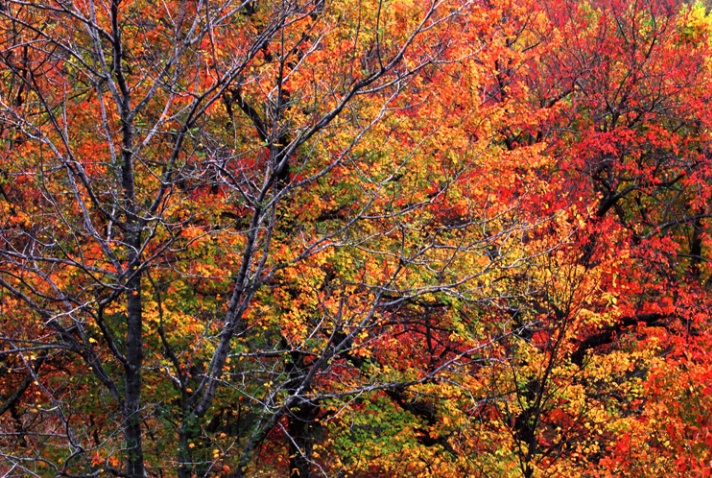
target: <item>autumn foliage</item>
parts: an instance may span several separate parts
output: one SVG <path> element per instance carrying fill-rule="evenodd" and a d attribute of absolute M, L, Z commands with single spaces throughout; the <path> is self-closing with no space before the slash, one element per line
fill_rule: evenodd
<path fill-rule="evenodd" d="M 712 238 L 710 227 L 712 191 L 712 21 L 705 6 L 666 0 L 436 0 L 244 0 L 105 0 L 8 0 L 0 5 L 0 470 L 1 476 L 444 477 L 611 477 L 712 476 Z"/>

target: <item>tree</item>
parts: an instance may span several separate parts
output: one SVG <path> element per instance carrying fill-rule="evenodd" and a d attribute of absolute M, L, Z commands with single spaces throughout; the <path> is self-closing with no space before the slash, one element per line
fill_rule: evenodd
<path fill-rule="evenodd" d="M 493 101 L 516 102 L 521 110 L 537 112 L 538 122 L 505 123 L 501 135 L 506 147 L 517 150 L 543 144 L 552 159 L 540 173 L 549 177 L 553 186 L 543 195 L 539 207 L 568 217 L 570 227 L 550 232 L 556 236 L 569 235 L 573 239 L 551 257 L 555 265 L 543 283 L 556 284 L 537 299 L 525 301 L 525 333 L 515 337 L 520 345 L 512 361 L 493 368 L 491 413 L 499 436 L 508 431 L 512 436 L 510 460 L 519 462 L 522 475 L 600 471 L 598 463 L 614 464 L 606 471 L 616 476 L 624 469 L 637 476 L 651 476 L 671 467 L 669 440 L 652 438 L 649 417 L 675 402 L 650 393 L 660 387 L 659 366 L 670 377 L 686 377 L 688 364 L 677 370 L 675 355 L 707 343 L 708 275 L 706 268 L 707 206 L 703 206 L 709 190 L 709 125 L 700 110 L 709 104 L 709 23 L 701 6 L 686 8 L 666 2 L 541 2 L 540 9 L 510 18 L 511 51 L 498 56 L 497 76 L 491 87 Z M 631 459 L 630 447 L 616 445 L 633 441 L 640 450 L 655 450 L 660 466 Z M 681 462 L 699 468 L 692 443 L 687 441 L 676 449 Z M 678 400 L 688 400 L 687 379 L 677 385 Z M 667 423 L 668 428 L 686 429 L 687 425 Z M 561 291 L 578 291 L 561 300 Z M 690 396 L 690 409 L 698 399 Z"/>
<path fill-rule="evenodd" d="M 477 297 L 473 280 L 505 265 L 490 258 L 493 240 L 506 241 L 523 223 L 503 221 L 510 206 L 501 202 L 480 212 L 468 178 L 490 141 L 469 141 L 458 123 L 477 119 L 451 96 L 431 104 L 433 87 L 444 93 L 453 83 L 445 80 L 479 47 L 453 35 L 456 27 L 472 33 L 487 23 L 471 19 L 470 2 L 435 2 L 416 7 L 408 2 L 330 5 L 323 2 L 114 2 L 7 2 L 0 12 L 2 28 L 2 205 L 6 219 L 2 227 L 3 382 L 10 393 L 3 396 L 2 412 L 10 411 L 2 446 L 6 474 L 118 475 L 129 476 L 162 475 L 177 466 L 179 477 L 220 473 L 236 476 L 286 468 L 293 477 L 326 470 L 316 451 L 334 438 L 319 421 L 359 405 L 358 396 L 381 393 L 407 410 L 409 388 L 434 381 L 480 343 L 457 347 L 441 345 L 456 324 L 451 311 L 438 322 L 428 318 L 437 310 L 457 311 L 449 302 Z M 428 368 L 417 362 L 401 364 L 394 341 L 425 335 L 428 344 L 414 343 L 413 352 L 432 357 Z M 261 447 L 277 447 L 274 459 L 264 460 L 256 454 Z M 424 113 L 441 124 L 418 120 Z M 459 144 L 444 137 L 455 132 Z"/>
<path fill-rule="evenodd" d="M 6 476 L 444 476 L 657 475 L 666 470 L 704 473 L 711 449 L 703 434 L 709 420 L 709 266 L 709 19 L 703 6 L 685 7 L 661 0 L 584 2 L 516 0 L 504 2 L 376 0 L 367 2 L 189 0 L 169 2 L 7 1 L 0 8 L 0 209 L 0 469 Z"/>

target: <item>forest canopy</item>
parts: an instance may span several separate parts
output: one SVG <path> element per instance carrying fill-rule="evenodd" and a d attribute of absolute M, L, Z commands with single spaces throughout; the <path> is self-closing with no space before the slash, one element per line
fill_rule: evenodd
<path fill-rule="evenodd" d="M 94 477 L 606 477 L 712 476 L 712 210 L 712 20 L 705 5 L 668 0 L 6 0 L 0 4 L 0 472 L 1 476 Z"/>

